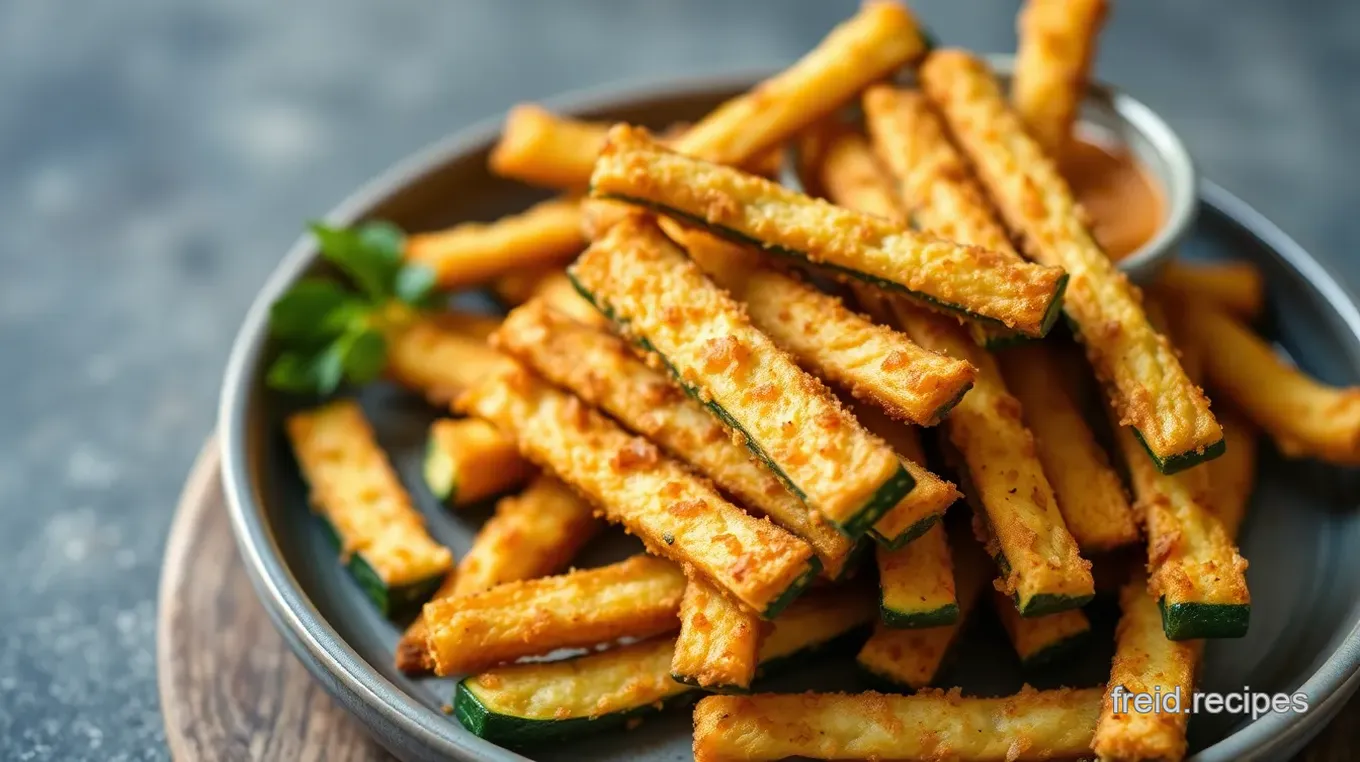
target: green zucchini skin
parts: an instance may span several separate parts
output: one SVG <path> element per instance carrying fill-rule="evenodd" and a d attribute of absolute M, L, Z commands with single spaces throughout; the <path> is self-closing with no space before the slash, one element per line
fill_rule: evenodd
<path fill-rule="evenodd" d="M 705 400 L 698 389 L 687 383 L 668 358 L 643 337 L 633 336 L 633 340 L 645 351 L 654 355 L 660 359 L 676 382 L 689 396 L 703 405 L 731 429 L 741 433 L 748 449 L 757 458 L 800 500 L 806 502 L 807 496 L 733 417 L 722 406 L 711 400 Z M 899 465 L 897 472 L 879 487 L 857 513 L 847 521 L 842 523 L 830 522 L 835 529 L 851 539 L 859 539 L 871 526 L 915 487 L 915 481 L 905 469 Z M 577 292 L 613 323 L 620 325 L 625 324 L 612 309 L 575 278 L 570 269 L 566 272 Z M 764 614 L 767 618 L 773 616 L 770 610 L 780 610 L 794 599 L 786 592 L 776 603 L 783 602 L 776 608 L 773 603 Z M 820 571 L 820 564 L 815 557 L 811 559 Z M 799 585 L 794 586 L 800 593 L 805 584 Z"/>
<path fill-rule="evenodd" d="M 806 570 L 782 593 L 767 605 L 765 610 L 760 614 L 763 619 L 773 619 L 805 592 L 820 573 L 823 567 L 819 559 L 815 556 L 809 556 Z"/>
<path fill-rule="evenodd" d="M 957 603 L 952 603 L 930 611 L 904 612 L 890 608 L 885 605 L 880 604 L 880 617 L 885 626 L 892 628 L 915 629 L 943 626 L 956 623 L 960 617 L 960 609 Z"/>
<path fill-rule="evenodd" d="M 395 587 L 387 585 L 360 553 L 353 553 L 345 566 L 361 589 L 384 617 L 396 620 L 416 610 L 432 596 L 443 580 L 443 575 L 437 575 L 431 578 Z M 340 538 L 333 525 L 318 513 L 317 518 L 332 545 L 338 550 L 342 547 Z"/>
<path fill-rule="evenodd" d="M 1138 429 L 1134 428 L 1133 433 L 1140 444 L 1156 466 L 1159 472 L 1165 475 L 1171 475 L 1208 461 L 1215 459 L 1226 452 L 1226 440 L 1221 438 L 1201 451 L 1188 451 L 1164 457 L 1156 455 L 1149 447 L 1141 433 Z"/>
<path fill-rule="evenodd" d="M 1192 602 L 1168 604 L 1164 596 L 1159 601 L 1164 633 L 1168 639 L 1173 641 L 1218 638 L 1240 638 L 1246 635 L 1249 629 L 1251 604 L 1221 604 Z"/>
<path fill-rule="evenodd" d="M 530 719 L 500 714 L 487 707 L 468 686 L 471 676 L 457 683 L 453 700 L 454 715 L 464 727 L 479 737 L 504 746 L 517 748 L 575 737 L 621 726 L 631 719 L 656 714 L 666 709 L 688 705 L 705 695 L 705 691 L 680 680 L 686 687 L 682 692 L 662 700 L 596 718 L 582 717 L 547 720 Z M 824 642 L 811 645 L 790 654 L 761 663 L 756 670 L 756 679 L 803 662 L 813 655 L 848 647 L 862 640 L 867 628 L 862 625 L 850 629 Z"/>
<path fill-rule="evenodd" d="M 1096 597 L 1094 593 L 1083 596 L 1071 596 L 1048 593 L 1041 593 L 1030 598 L 1022 605 L 1018 594 L 1014 593 L 1010 596 L 1016 606 L 1020 616 L 1026 618 L 1039 617 L 1068 610 L 1082 608 Z M 1010 576 L 1011 566 L 1003 554 L 999 553 L 993 557 L 1003 577 Z"/>
<path fill-rule="evenodd" d="M 1090 630 L 1067 637 L 1054 643 L 1021 660 L 1021 668 L 1027 670 L 1038 670 L 1054 664 L 1084 646 L 1090 639 Z"/>
<path fill-rule="evenodd" d="M 874 541 L 888 550 L 898 550 L 923 535 L 941 519 L 943 514 L 936 514 L 920 520 L 895 537 L 889 538 L 871 528 L 868 533 Z"/>
<path fill-rule="evenodd" d="M 786 258 L 844 276 L 851 277 L 894 292 L 900 293 L 935 308 L 963 316 L 975 322 L 1005 328 L 1003 321 L 974 313 L 959 305 L 946 302 L 926 294 L 909 289 L 901 284 L 838 265 L 812 260 L 806 253 L 760 241 L 730 228 L 712 223 L 695 215 L 670 207 L 624 194 L 596 192 L 593 188 L 591 193 L 593 197 L 617 201 L 644 208 L 704 230 L 716 236 L 735 243 L 750 246 Z M 1069 276 L 1065 272 L 1057 282 L 1053 298 L 1042 320 L 1037 338 L 1046 335 L 1062 313 L 1061 307 Z"/>

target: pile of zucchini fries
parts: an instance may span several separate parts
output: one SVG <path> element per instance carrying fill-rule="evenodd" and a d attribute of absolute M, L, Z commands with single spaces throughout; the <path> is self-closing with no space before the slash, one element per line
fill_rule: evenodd
<path fill-rule="evenodd" d="M 286 430 L 313 502 L 356 580 L 385 616 L 408 623 L 395 655 L 399 669 L 413 675 L 461 676 L 451 710 L 471 732 L 516 747 L 636 722 L 638 716 L 694 701 L 694 755 L 699 760 L 894 758 L 1178 760 L 1185 754 L 1186 715 L 1116 715 L 1104 689 L 1191 691 L 1204 639 L 1243 636 L 1251 601 L 1235 539 L 1253 487 L 1257 430 L 1289 455 L 1360 464 L 1360 390 L 1327 387 L 1284 362 L 1248 326 L 1263 304 L 1262 276 L 1247 264 L 1171 264 L 1145 295 L 1103 253 L 1053 158 L 1070 138 L 1105 0 L 1027 0 L 1011 102 L 980 58 L 959 50 L 932 50 L 908 10 L 894 1 L 872 0 L 790 68 L 661 139 L 641 127 L 580 122 L 528 105 L 513 110 L 489 162 L 496 173 L 562 193 L 516 216 L 404 237 L 401 265 L 445 290 L 488 288 L 511 310 L 503 320 L 422 306 L 372 307 L 384 375 L 453 414 L 431 425 L 423 488 L 454 509 L 499 499 L 462 559 L 434 540 L 355 400 L 337 398 L 289 416 Z M 994 608 L 1023 667 L 1037 670 L 1081 644 L 1091 629 L 1082 607 L 1105 587 L 1118 588 L 1123 613 L 1108 685 L 970 698 L 935 684 L 954 642 L 981 604 Z M 752 682 L 783 665 L 848 642 L 859 668 L 889 693 L 753 695 Z M 646 552 L 602 568 L 572 569 L 573 558 L 608 523 L 640 538 Z M 771 181 L 785 152 L 796 156 L 798 188 Z M 363 236 L 336 260 L 367 258 Z M 337 374 L 351 370 L 344 345 L 334 360 Z M 1221 396 L 1211 413 L 1201 383 Z"/>

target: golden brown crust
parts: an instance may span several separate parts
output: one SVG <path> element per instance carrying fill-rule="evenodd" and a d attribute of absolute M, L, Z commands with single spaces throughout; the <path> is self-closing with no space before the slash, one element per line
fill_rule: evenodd
<path fill-rule="evenodd" d="M 1222 433 L 1202 392 L 1188 379 L 1168 341 L 1149 324 L 1137 290 L 1100 249 L 1083 224 L 1069 186 L 1006 105 L 986 65 L 961 50 L 932 53 L 920 72 L 924 89 L 941 112 L 1010 229 L 1024 242 L 1027 253 L 1035 260 L 1064 268 L 1070 277 L 1063 308 L 1075 324 L 1098 377 L 1107 385 L 1120 425 L 1136 427 L 1151 452 L 1162 461 L 1199 453 L 1221 441 Z"/>
<path fill-rule="evenodd" d="M 775 760 L 793 756 L 820 759 L 887 759 L 1009 761 L 1071 759 L 1087 754 L 1099 710 L 1101 689 L 1036 691 L 1026 686 L 1020 693 L 1004 698 L 968 698 L 955 690 L 948 692 L 926 689 L 909 696 L 869 692 L 860 694 L 763 694 L 747 696 L 712 696 L 702 699 L 694 710 L 694 751 L 696 762 L 717 762 L 731 760 Z"/>
<path fill-rule="evenodd" d="M 990 319 L 1027 334 L 1042 335 L 1055 300 L 1059 299 L 1063 273 L 1060 268 L 1018 262 L 981 248 L 960 245 L 909 231 L 890 220 L 842 208 L 798 193 L 770 181 L 729 168 L 689 158 L 664 149 L 639 129 L 622 124 L 611 129 L 609 143 L 597 162 L 592 179 L 592 195 L 664 207 L 769 246 L 795 252 L 816 263 L 889 282 L 925 298 Z"/>
<path fill-rule="evenodd" d="M 1050 155 L 1059 156 L 1072 135 L 1073 125 L 1083 98 L 1099 31 L 1107 12 L 1107 0 L 1028 0 L 1018 17 L 1017 30 L 1019 40 L 1011 92 L 1016 111 L 1031 134 Z"/>
<path fill-rule="evenodd" d="M 515 370 L 481 384 L 459 399 L 460 408 L 488 420 L 517 438 L 523 454 L 587 496 L 611 522 L 621 523 L 654 553 L 692 565 L 753 609 L 763 612 L 807 573 L 812 555 L 810 546 L 769 522 L 752 518 L 728 502 L 709 484 L 657 450 L 649 441 L 627 435 L 620 427 L 576 397 L 557 390 L 518 365 Z"/>
<path fill-rule="evenodd" d="M 877 490 L 896 477 L 900 465 L 887 446 L 863 430 L 817 379 L 806 373 L 750 321 L 741 305 L 716 285 L 650 222 L 631 218 L 616 225 L 571 266 L 572 277 L 612 311 L 631 334 L 644 339 L 701 399 L 718 406 L 738 424 L 742 434 L 804 494 L 806 503 L 838 526 L 857 517 Z"/>
<path fill-rule="evenodd" d="M 729 598 L 701 577 L 689 576 L 680 608 L 681 627 L 671 664 L 671 673 L 682 681 L 706 688 L 747 688 L 755 675 L 762 622 L 757 615 Z"/>
<path fill-rule="evenodd" d="M 590 647 L 624 638 L 641 638 L 674 630 L 678 625 L 678 612 L 685 585 L 683 572 L 671 562 L 651 556 L 640 555 L 613 565 L 550 577 L 504 583 L 485 591 L 433 601 L 425 606 L 422 616 L 427 628 L 426 643 L 436 674 L 442 676 L 471 672 L 522 657 L 545 654 L 559 648 Z"/>
<path fill-rule="evenodd" d="M 1241 323 L 1218 310 L 1198 304 L 1182 304 L 1185 319 L 1183 323 L 1187 339 L 1201 355 L 1209 383 L 1229 398 L 1258 425 L 1272 436 L 1284 454 L 1294 457 L 1312 457 L 1343 465 L 1360 465 L 1360 387 L 1331 387 L 1311 378 L 1276 355 L 1270 346 Z"/>
<path fill-rule="evenodd" d="M 648 366 L 617 336 L 571 322 L 542 303 L 532 301 L 508 315 L 494 341 L 499 348 L 525 362 L 554 383 L 567 388 L 587 402 L 607 412 L 626 427 L 660 445 L 672 455 L 688 463 L 749 508 L 757 510 L 810 544 L 830 577 L 840 576 L 854 543 L 825 522 L 783 487 L 774 475 L 751 459 L 746 448 L 734 442 L 718 421 L 674 384 L 665 372 Z"/>
<path fill-rule="evenodd" d="M 540 203 L 521 213 L 504 217 L 492 223 L 467 222 L 439 232 L 411 234 L 406 240 L 406 260 L 431 268 L 441 289 L 450 289 L 479 284 L 516 270 L 565 264 L 585 245 L 580 202 L 577 198 L 561 197 Z"/>

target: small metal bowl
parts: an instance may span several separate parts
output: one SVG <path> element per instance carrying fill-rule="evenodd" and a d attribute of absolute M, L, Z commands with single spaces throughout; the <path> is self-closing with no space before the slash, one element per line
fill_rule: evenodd
<path fill-rule="evenodd" d="M 1196 168 L 1187 149 L 1174 130 L 1153 110 L 1141 101 L 1111 85 L 1096 80 L 1088 86 L 1086 97 L 1081 107 L 1079 131 L 1100 138 L 1100 142 L 1125 147 L 1158 185 L 1164 200 L 1164 218 L 1156 234 L 1139 248 L 1119 261 L 1119 267 L 1137 282 L 1147 282 L 1170 257 L 1193 225 L 1199 203 L 1199 180 Z M 995 55 L 986 57 L 1004 88 L 1009 88 L 1014 60 L 1012 56 Z"/>

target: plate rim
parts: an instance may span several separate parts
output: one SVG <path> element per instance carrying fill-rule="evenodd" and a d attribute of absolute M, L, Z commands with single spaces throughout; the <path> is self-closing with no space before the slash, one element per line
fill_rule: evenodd
<path fill-rule="evenodd" d="M 276 629 L 310 673 L 388 749 L 404 757 L 416 752 L 423 758 L 516 761 L 529 758 L 473 735 L 451 718 L 426 707 L 369 665 L 318 611 L 289 569 L 254 493 L 247 445 L 248 416 L 256 369 L 266 344 L 269 307 L 316 259 L 315 244 L 304 234 L 296 240 L 256 294 L 232 343 L 218 403 L 222 480 L 237 547 L 257 595 Z M 1259 718 L 1190 758 L 1194 762 L 1270 759 L 1299 747 L 1316 734 L 1360 686 L 1360 622 L 1358 618 L 1337 648 L 1298 689 L 1319 700 L 1303 714 L 1272 713 Z M 1325 267 L 1270 220 L 1223 187 L 1201 177 L 1199 192 L 1201 204 L 1243 229 L 1311 286 L 1360 341 L 1360 312 L 1352 295 Z M 353 222 L 388 197 L 421 180 L 456 157 L 491 144 L 499 136 L 506 114 L 502 113 L 457 130 L 408 156 L 359 187 L 323 217 L 334 225 Z M 771 73 L 772 67 L 724 73 L 647 79 L 580 89 L 540 101 L 563 114 L 622 108 L 643 99 L 679 98 L 747 87 Z"/>

